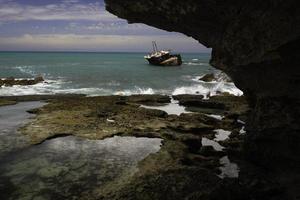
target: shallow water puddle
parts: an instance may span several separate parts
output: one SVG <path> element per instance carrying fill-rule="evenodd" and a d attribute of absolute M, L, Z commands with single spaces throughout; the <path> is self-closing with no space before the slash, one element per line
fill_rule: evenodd
<path fill-rule="evenodd" d="M 0 107 L 0 158 L 6 153 L 17 149 L 22 148 L 29 144 L 29 143 L 26 137 L 17 132 L 17 129 L 24 124 L 30 120 L 29 118 L 35 116 L 32 114 L 30 114 L 26 112 L 28 110 L 40 107 L 44 105 L 45 105 L 45 103 L 34 101 L 36 102 L 25 102 L 19 103 L 15 105 L 3 106 Z"/>
<path fill-rule="evenodd" d="M 239 168 L 237 164 L 230 161 L 228 157 L 229 156 L 224 156 L 219 160 L 221 165 L 223 165 L 220 167 L 221 173 L 222 174 L 218 175 L 222 179 L 227 177 L 230 178 L 238 178 L 239 174 Z"/>
<path fill-rule="evenodd" d="M 213 140 L 208 139 L 203 137 L 202 140 L 202 146 L 211 146 L 213 147 L 215 151 L 223 151 L 224 148 L 226 148 L 222 146 L 217 142 Z"/>
<path fill-rule="evenodd" d="M 136 166 L 138 161 L 143 159 L 150 154 L 159 151 L 161 144 L 161 139 L 147 138 L 123 137 L 115 137 L 102 140 L 91 140 L 83 139 L 72 136 L 67 137 L 51 139 L 39 145 L 33 146 L 24 151 L 11 155 L 3 160 L 0 165 L 0 187 L 5 187 L 0 190 L 11 191 L 11 193 L 1 195 L 8 195 L 0 199 L 27 199 L 31 199 L 35 196 L 39 196 L 45 199 L 51 199 L 68 198 L 76 196 L 79 197 L 81 192 L 90 190 L 96 187 L 100 187 L 125 173 L 132 174 L 137 170 Z"/>
<path fill-rule="evenodd" d="M 0 121 L 1 130 L 10 130 L 8 131 L 1 131 L 0 140 L 6 138 L 8 145 L 1 145 L 1 152 L 3 156 L 0 159 L 0 199 L 10 200 L 43 199 L 78 199 L 82 192 L 92 190 L 93 188 L 100 187 L 124 174 L 129 175 L 135 173 L 137 169 L 137 163 L 152 153 L 158 152 L 161 146 L 162 139 L 152 138 L 118 137 L 108 138 L 104 140 L 91 140 L 69 136 L 61 137 L 48 140 L 41 144 L 37 145 L 28 146 L 26 139 L 23 135 L 16 133 L 17 128 L 25 122 L 31 116 L 24 111 L 43 105 L 35 103 L 29 102 L 7 107 L 0 107 L 1 114 Z M 21 145 L 14 143 L 18 140 L 23 141 Z M 12 149 L 22 149 L 19 151 L 12 151 Z M 9 123 L 4 122 L 8 120 Z"/>
<path fill-rule="evenodd" d="M 227 177 L 230 178 L 238 178 L 239 174 L 239 168 L 237 164 L 230 161 L 228 157 L 229 156 L 223 156 L 219 161 L 222 166 L 218 168 L 221 170 L 221 174 L 217 175 L 222 179 Z M 230 131 L 226 131 L 222 129 L 217 129 L 213 131 L 216 133 L 215 136 L 214 140 L 211 140 L 204 137 L 202 139 L 202 146 L 211 146 L 217 151 L 222 151 L 226 148 L 224 147 L 217 142 L 219 141 L 223 141 L 229 138 L 229 136 L 231 133 Z"/>
<path fill-rule="evenodd" d="M 172 114 L 177 115 L 179 116 L 180 114 L 185 113 L 192 113 L 188 111 L 185 110 L 187 109 L 183 106 L 179 105 L 179 102 L 175 100 L 172 97 L 171 99 L 171 103 L 168 104 L 163 106 L 151 106 L 141 105 L 141 107 L 149 109 L 155 109 L 164 111 L 170 115 Z"/>
<path fill-rule="evenodd" d="M 223 141 L 229 138 L 229 137 L 231 133 L 231 131 L 227 131 L 222 129 L 218 129 L 214 130 L 215 134 L 216 132 L 214 140 L 217 141 Z"/>
<path fill-rule="evenodd" d="M 239 132 L 241 135 L 246 134 L 245 127 L 244 125 L 240 130 Z"/>
<path fill-rule="evenodd" d="M 211 117 L 218 120 L 222 120 L 224 117 L 224 116 L 213 114 L 206 114 L 206 116 Z"/>

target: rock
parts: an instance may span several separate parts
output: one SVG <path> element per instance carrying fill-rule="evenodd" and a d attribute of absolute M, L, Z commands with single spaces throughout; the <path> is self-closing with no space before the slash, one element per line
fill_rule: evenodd
<path fill-rule="evenodd" d="M 209 82 L 216 81 L 216 79 L 213 73 L 209 74 L 207 74 L 200 78 L 199 80 L 206 82 Z"/>
<path fill-rule="evenodd" d="M 221 96 L 236 96 L 228 92 L 222 92 L 218 91 L 215 93 Z"/>
<path fill-rule="evenodd" d="M 38 83 L 40 83 L 44 81 L 43 77 L 39 76 L 33 79 L 15 79 L 14 77 L 10 77 L 5 79 L 0 79 L 0 86 L 5 86 L 22 85 L 34 85 Z"/>
<path fill-rule="evenodd" d="M 203 95 L 199 95 L 185 94 L 181 94 L 179 95 L 174 95 L 172 96 L 174 100 L 176 100 L 180 102 L 180 101 L 195 100 L 201 100 L 205 97 Z"/>
<path fill-rule="evenodd" d="M 34 108 L 36 109 L 27 110 L 27 113 L 34 114 L 38 114 L 40 110 L 39 108 Z"/>
<path fill-rule="evenodd" d="M 128 97 L 128 102 L 136 103 L 140 104 L 149 105 L 158 105 L 168 103 L 170 103 L 170 97 L 165 95 L 132 95 Z"/>
<path fill-rule="evenodd" d="M 147 115 L 158 117 L 162 118 L 166 118 L 168 115 L 169 114 L 164 111 L 155 109 L 151 109 L 141 108 L 140 106 L 139 110 L 140 110 L 146 114 Z"/>
<path fill-rule="evenodd" d="M 217 151 L 211 146 L 202 146 L 199 152 L 199 154 L 204 156 L 207 157 L 216 156 L 220 157 L 226 155 L 226 153 L 222 151 Z"/>
<path fill-rule="evenodd" d="M 43 77 L 42 76 L 38 76 L 34 78 L 35 83 L 39 83 L 45 81 Z"/>
<path fill-rule="evenodd" d="M 179 95 L 173 96 L 174 99 L 179 101 L 179 104 L 184 106 L 191 107 L 201 107 L 208 108 L 221 109 L 225 109 L 225 105 L 223 103 L 219 102 L 215 102 L 207 100 L 203 100 L 203 97 L 205 96 L 199 95 L 191 95 L 185 94 L 183 95 Z"/>
<path fill-rule="evenodd" d="M 249 156 L 259 162 L 263 162 L 279 156 L 290 160 L 292 151 L 293 158 L 300 162 L 300 149 L 291 149 L 293 145 L 287 145 L 290 140 L 286 138 L 293 138 L 292 141 L 299 143 L 300 139 L 295 133 L 299 131 L 299 110 L 293 110 L 300 98 L 299 82 L 300 76 L 299 63 L 300 41 L 299 14 L 297 10 L 298 0 L 288 0 L 283 3 L 279 0 L 268 0 L 258 5 L 256 1 L 236 2 L 231 1 L 193 0 L 188 2 L 175 0 L 136 1 L 106 0 L 106 9 L 110 12 L 133 23 L 142 23 L 169 31 L 180 32 L 194 38 L 204 45 L 212 49 L 212 58 L 210 63 L 215 67 L 227 73 L 238 87 L 243 90 L 251 105 L 252 111 L 252 120 L 247 123 L 250 127 L 248 140 L 249 144 Z M 269 134 L 273 138 L 278 135 L 278 139 L 267 145 L 259 142 L 260 138 L 264 140 Z M 277 113 L 281 113 L 281 107 L 288 113 L 288 117 L 278 117 Z M 273 131 L 283 129 L 285 133 L 285 145 L 279 145 L 282 141 L 281 131 Z M 275 154 L 267 156 L 268 152 L 272 152 L 275 146 L 283 148 Z M 271 148 L 263 154 L 257 150 Z M 261 115 L 270 106 L 272 111 Z M 274 123 L 269 122 L 280 121 L 274 129 Z M 263 120 L 266 118 L 274 120 Z M 287 100 L 291 103 L 286 104 Z"/>
<path fill-rule="evenodd" d="M 178 132 L 198 133 L 204 132 L 210 130 L 211 130 L 215 127 L 205 124 L 201 123 L 197 122 L 199 123 L 180 122 L 173 122 L 173 123 L 168 125 L 168 129 L 169 128 Z"/>
<path fill-rule="evenodd" d="M 189 151 L 193 153 L 194 153 L 198 152 L 201 147 L 202 147 L 201 138 L 202 137 L 192 135 L 190 134 L 185 134 L 180 137 L 180 141 L 181 141 L 188 146 Z"/>
<path fill-rule="evenodd" d="M 297 0 L 267 0 L 262 3 L 257 1 L 236 1 L 192 0 L 188 1 L 172 0 L 134 0 L 130 1 L 116 0 L 105 0 L 107 10 L 112 13 L 133 23 L 142 23 L 169 31 L 180 32 L 194 38 L 207 47 L 212 48 L 211 65 L 223 71 L 231 77 L 236 86 L 242 90 L 250 105 L 250 116 L 246 123 L 247 133 L 245 144 L 245 152 L 248 159 L 275 171 L 284 171 L 289 174 L 294 165 L 299 167 L 295 170 L 294 174 L 300 174 L 300 149 L 298 145 L 300 141 L 300 102 L 300 92 L 299 88 L 300 78 L 300 72 L 299 68 L 300 62 L 300 14 Z M 295 198 L 300 195 L 296 191 L 296 186 L 284 181 L 286 175 L 282 174 L 280 179 L 278 175 L 274 175 L 289 191 L 290 195 Z M 294 182 L 299 182 L 299 179 L 294 178 Z"/>

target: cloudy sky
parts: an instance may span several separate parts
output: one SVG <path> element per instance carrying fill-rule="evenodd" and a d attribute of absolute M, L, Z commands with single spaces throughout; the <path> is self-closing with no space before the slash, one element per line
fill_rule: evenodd
<path fill-rule="evenodd" d="M 210 51 L 193 39 L 178 33 L 171 33 L 141 24 L 129 24 L 124 20 L 119 19 L 115 16 L 105 11 L 105 6 L 103 0 L 5 0 L 0 0 L 0 51 L 136 51 L 149 51 L 151 48 L 151 41 L 156 40 L 160 47 L 185 52 L 207 52 Z"/>

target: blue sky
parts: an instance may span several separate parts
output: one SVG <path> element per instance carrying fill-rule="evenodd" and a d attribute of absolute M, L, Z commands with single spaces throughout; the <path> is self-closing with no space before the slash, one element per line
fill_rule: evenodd
<path fill-rule="evenodd" d="M 190 37 L 185 36 L 179 33 L 171 33 L 141 24 L 129 24 L 124 20 L 120 19 L 106 11 L 103 0 L 21 0 L 0 0 L 0 51 L 97 51 L 132 51 L 136 52 L 141 51 L 143 52 L 151 50 L 151 41 L 156 40 L 160 47 L 185 52 L 208 52 L 209 50 Z"/>

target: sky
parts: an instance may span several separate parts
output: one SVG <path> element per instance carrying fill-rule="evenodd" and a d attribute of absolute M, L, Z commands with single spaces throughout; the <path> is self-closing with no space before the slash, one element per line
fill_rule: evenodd
<path fill-rule="evenodd" d="M 200 44 L 195 40 L 180 33 L 168 32 L 161 30 L 142 24 L 128 24 L 126 20 L 120 19 L 106 11 L 103 0 L 0 0 L 0 51 L 94 51 L 117 52 L 146 52 L 152 50 L 151 41 L 157 41 L 159 47 L 163 49 L 171 49 L 180 52 L 209 52 L 210 50 Z"/>

